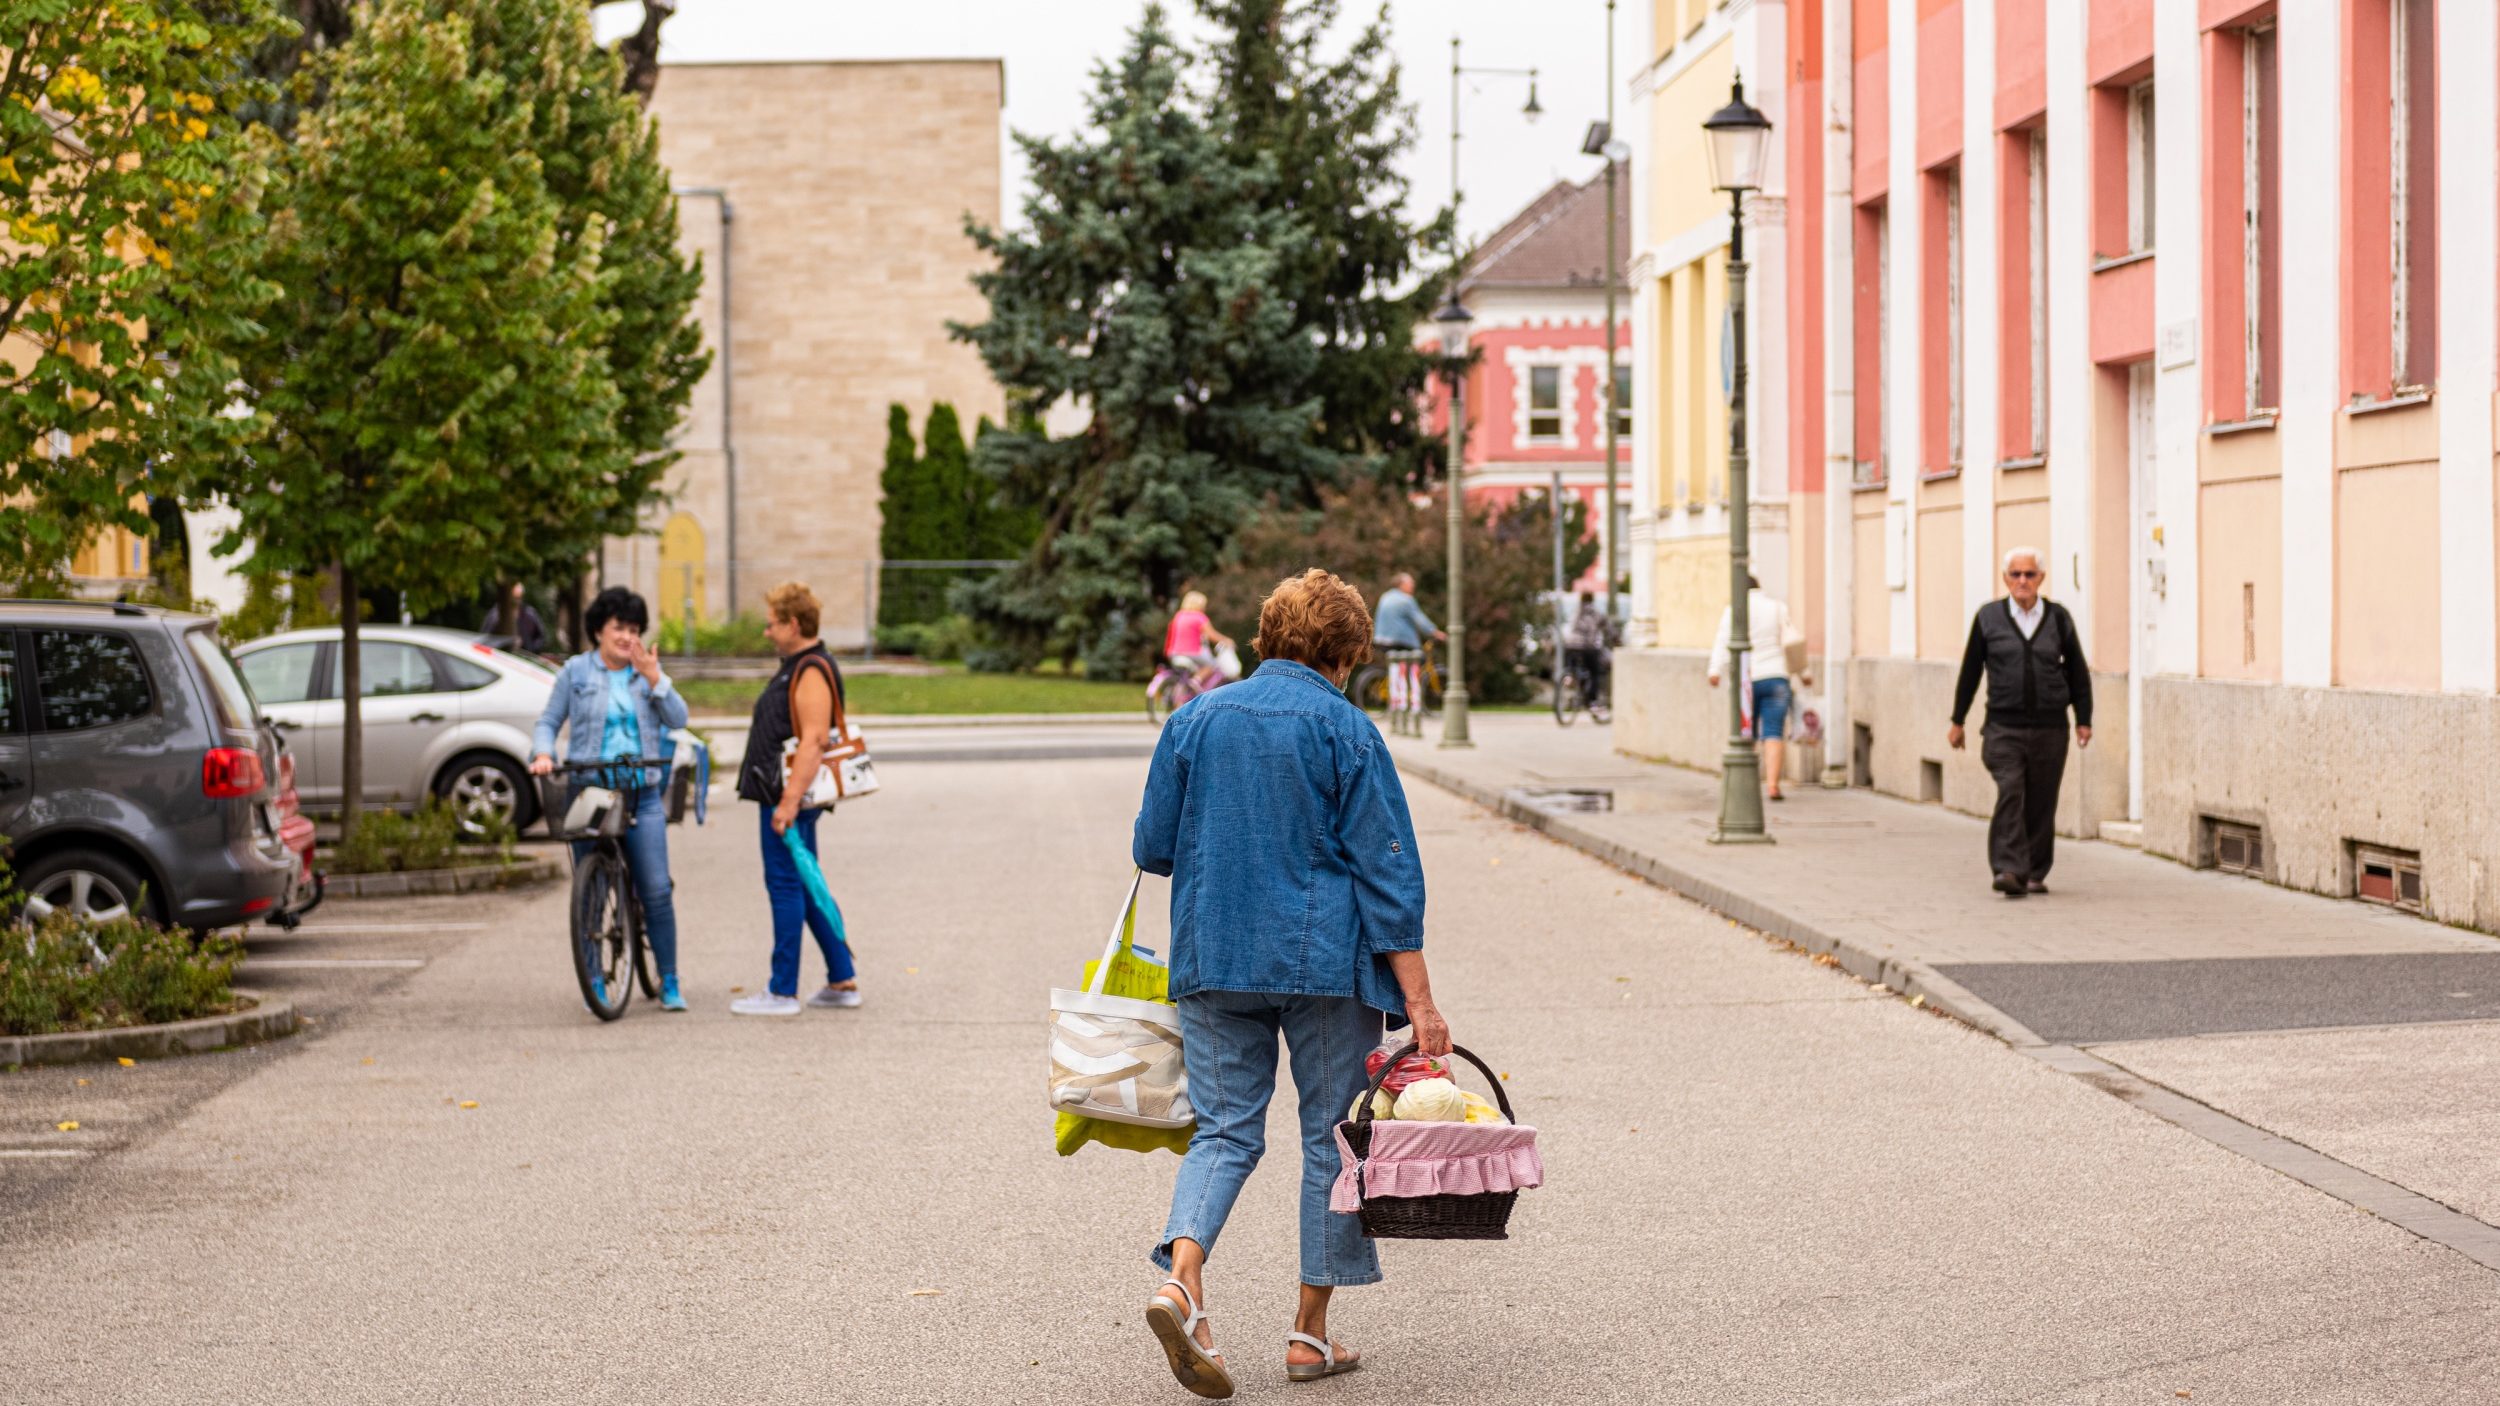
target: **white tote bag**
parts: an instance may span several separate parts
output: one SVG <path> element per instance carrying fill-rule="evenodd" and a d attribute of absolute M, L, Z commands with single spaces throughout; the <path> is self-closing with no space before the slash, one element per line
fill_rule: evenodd
<path fill-rule="evenodd" d="M 1189 1099 L 1176 1006 L 1169 1003 L 1104 994 L 1103 988 L 1116 958 L 1132 945 L 1135 910 L 1143 871 L 1137 873 L 1086 990 L 1052 989 L 1049 1094 L 1052 1111 L 1157 1128 L 1185 1128 L 1196 1121 Z"/>

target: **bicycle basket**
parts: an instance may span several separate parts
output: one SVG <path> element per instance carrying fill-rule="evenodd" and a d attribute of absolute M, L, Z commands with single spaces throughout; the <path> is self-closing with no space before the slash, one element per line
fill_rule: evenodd
<path fill-rule="evenodd" d="M 618 791 L 559 776 L 540 777 L 541 814 L 545 817 L 551 838 L 577 840 L 619 837 L 627 827 L 632 809 Z"/>

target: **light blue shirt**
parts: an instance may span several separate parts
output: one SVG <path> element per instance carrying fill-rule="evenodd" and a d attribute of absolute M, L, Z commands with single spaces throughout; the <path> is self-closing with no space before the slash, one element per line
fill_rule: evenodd
<path fill-rule="evenodd" d="M 1374 639 L 1376 643 L 1403 649 L 1419 648 L 1438 627 L 1424 614 L 1412 593 L 1393 588 L 1383 594 L 1374 616 Z"/>
<path fill-rule="evenodd" d="M 1373 722 L 1320 674 L 1299 662 L 1269 659 L 1251 677 L 1194 699 L 1172 713 L 1157 744 L 1133 835 L 1133 860 L 1147 872 L 1171 877 L 1170 996 L 1210 990 L 1352 996 L 1402 1022 L 1405 1006 L 1386 954 L 1422 948 L 1425 888 L 1412 824 L 1395 764 Z"/>
<path fill-rule="evenodd" d="M 630 665 L 607 670 L 607 699 L 600 757 L 604 761 L 640 758 L 641 752 L 639 715 L 640 705 L 632 687 L 635 672 Z"/>

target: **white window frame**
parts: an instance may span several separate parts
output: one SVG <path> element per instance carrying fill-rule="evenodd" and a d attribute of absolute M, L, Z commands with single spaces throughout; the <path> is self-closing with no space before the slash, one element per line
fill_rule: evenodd
<path fill-rule="evenodd" d="M 2265 104 L 2265 75 L 2274 72 L 2278 121 L 2280 104 L 2279 55 L 2272 21 L 2247 29 L 2242 38 L 2243 219 L 2242 224 L 2244 312 L 2244 414 L 2251 419 L 2276 411 L 2270 400 L 2280 400 L 2280 388 L 2263 384 L 2265 333 L 2276 311 L 2264 305 L 2264 222 L 2281 218 L 2279 212 L 2263 208 L 2263 163 L 2266 157 Z"/>
<path fill-rule="evenodd" d="M 2143 254 L 2153 252 L 2156 227 L 2157 110 L 2154 83 L 2149 79 L 2130 87 L 2127 96 L 2128 253 Z"/>
<path fill-rule="evenodd" d="M 1554 364 L 1537 364 L 1526 369 L 1525 438 L 1528 443 L 1541 446 L 1561 445 L 1567 443 L 1569 427 L 1565 409 L 1566 367 Z M 1553 381 L 1553 404 L 1550 410 L 1538 407 L 1536 400 L 1539 376 L 1551 376 Z M 1539 417 L 1548 414 L 1553 417 L 1554 428 L 1548 433 L 1537 429 Z"/>
<path fill-rule="evenodd" d="M 1611 412 L 1616 417 L 1616 434 L 1620 444 L 1629 445 L 1633 439 L 1632 401 L 1635 394 L 1633 366 L 1628 362 L 1618 362 L 1613 369 L 1614 376 L 1606 391 Z"/>
<path fill-rule="evenodd" d="M 2028 247 L 2028 309 L 2030 430 L 2029 445 L 2032 457 L 2044 457 L 2047 445 L 2048 385 L 2048 308 L 2046 208 L 2047 147 L 2045 126 L 2035 126 L 2029 133 L 2027 163 Z"/>

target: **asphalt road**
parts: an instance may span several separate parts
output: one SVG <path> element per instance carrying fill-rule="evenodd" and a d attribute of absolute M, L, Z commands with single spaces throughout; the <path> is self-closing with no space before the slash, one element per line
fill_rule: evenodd
<path fill-rule="evenodd" d="M 1181 1402 L 1139 1318 L 1174 1159 L 1051 1149 L 1040 1072 L 1046 987 L 1071 981 L 1112 916 L 1142 759 L 894 762 L 881 794 L 828 823 L 823 848 L 862 960 L 867 1005 L 780 1021 L 730 1017 L 732 991 L 762 986 L 766 940 L 751 807 L 719 806 L 709 828 L 672 832 L 692 1014 L 593 1022 L 572 993 L 557 890 L 454 902 L 456 929 L 328 936 L 320 949 L 420 961 L 414 968 L 291 968 L 330 995 L 311 1034 L 276 1050 L 122 1070 L 0 1075 L 0 1148 L 41 1142 L 63 1116 L 99 1129 L 87 1157 L 0 1160 L 0 1402 Z M 1545 1146 L 1552 1184 L 1523 1198 L 1510 1243 L 1388 1246 L 1389 1283 L 1340 1295 L 1335 1330 L 1371 1354 L 1363 1372 L 1289 1393 L 1292 1401 L 1509 1402 L 2454 1402 L 2500 1399 L 2500 1278 L 2477 1266 L 1437 791 L 1412 792 L 1433 895 L 1429 955 L 1459 1040 L 1491 1058 Z M 1211 1307 L 1251 1399 L 1288 1399 L 1280 1367 L 1293 1275 L 1291 1100 L 1277 1099 L 1272 1146 L 1210 1269 Z M 326 909 L 325 923 L 413 921 L 414 904 Z"/>

